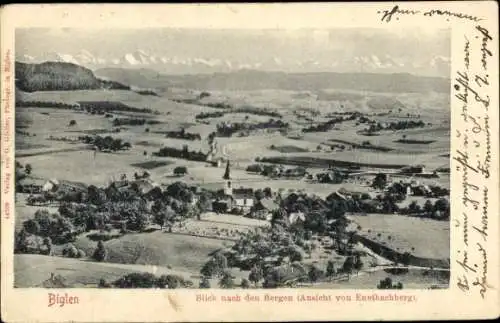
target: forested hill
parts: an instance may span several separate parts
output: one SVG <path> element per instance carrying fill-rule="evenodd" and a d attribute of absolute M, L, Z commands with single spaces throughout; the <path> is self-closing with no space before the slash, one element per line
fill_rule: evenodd
<path fill-rule="evenodd" d="M 46 62 L 38 64 L 32 64 L 17 62 L 15 63 L 16 83 L 16 88 L 25 92 L 46 91 L 92 90 L 95 89 L 117 89 L 130 90 L 130 87 L 117 82 L 104 80 L 97 78 L 91 70 L 81 66 L 70 63 L 58 62 Z"/>
<path fill-rule="evenodd" d="M 95 71 L 97 75 L 129 84 L 149 88 L 177 87 L 189 89 L 210 90 L 222 91 L 227 90 L 254 90 L 271 89 L 296 91 L 330 89 L 341 89 L 380 92 L 409 93 L 424 93 L 431 92 L 450 93 L 450 79 L 437 77 L 430 77 L 407 74 L 343 73 L 326 72 L 322 73 L 293 73 L 247 70 L 242 70 L 229 73 L 224 73 L 181 75 L 168 75 L 145 69 L 106 68 Z"/>

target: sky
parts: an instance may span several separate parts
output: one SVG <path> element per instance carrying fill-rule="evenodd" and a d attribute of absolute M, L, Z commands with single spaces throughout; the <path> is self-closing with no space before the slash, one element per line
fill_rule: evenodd
<path fill-rule="evenodd" d="M 274 70 L 288 72 L 319 72 L 323 71 L 354 72 L 408 73 L 449 77 L 450 69 L 449 65 L 451 41 L 450 29 L 423 30 L 411 29 L 379 29 L 357 28 L 335 29 L 268 29 L 264 30 L 164 29 L 103 29 L 31 28 L 16 30 L 16 58 L 21 61 L 39 62 L 49 60 L 61 60 L 73 62 L 94 69 L 104 67 L 125 67 L 129 68 L 144 67 L 175 73 L 219 72 L 240 69 Z"/>

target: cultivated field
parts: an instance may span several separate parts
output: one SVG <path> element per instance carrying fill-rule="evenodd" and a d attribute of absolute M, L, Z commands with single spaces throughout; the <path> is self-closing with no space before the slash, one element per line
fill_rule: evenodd
<path fill-rule="evenodd" d="M 394 171 L 403 166 L 421 164 L 429 171 L 449 166 L 450 133 L 448 93 L 378 93 L 332 89 L 309 91 L 262 90 L 256 91 L 211 91 L 210 96 L 198 99 L 199 91 L 170 88 L 156 96 L 144 96 L 131 91 L 103 90 L 22 93 L 23 100 L 74 104 L 80 101 L 117 101 L 139 109 L 151 109 L 157 113 L 110 112 L 108 116 L 72 110 L 41 107 L 20 108 L 16 111 L 24 120 L 22 132 L 16 135 L 16 161 L 33 166 L 33 175 L 39 178 L 77 181 L 102 187 L 126 174 L 129 179 L 136 173 L 148 172 L 152 180 L 164 187 L 178 181 L 215 191 L 224 188 L 225 162 L 217 168 L 206 162 L 167 157 L 159 157 L 152 155 L 164 146 L 182 149 L 187 146 L 190 151 L 207 153 L 210 147 L 207 137 L 222 123 L 264 123 L 272 119 L 279 119 L 289 124 L 289 128 L 280 132 L 256 131 L 216 139 L 219 150 L 217 156 L 231 161 L 231 178 L 234 188 L 270 189 L 280 193 L 302 192 L 323 198 L 340 189 L 377 194 L 382 193 L 366 184 L 348 180 L 341 184 L 319 183 L 306 177 L 299 179 L 271 178 L 245 171 L 247 166 L 256 162 L 256 158 L 274 157 L 290 167 L 304 162 L 308 173 L 314 175 L 327 169 L 330 163 L 363 164 L 359 172 Z M 232 215 L 219 215 L 204 213 L 199 221 L 192 219 L 185 222 L 183 228 L 174 228 L 171 233 L 152 226 L 150 232 L 132 233 L 104 242 L 108 262 L 98 263 L 82 259 L 70 259 L 37 255 L 15 255 L 15 286 L 20 287 L 33 287 L 50 277 L 51 273 L 61 274 L 74 286 L 95 286 L 100 278 L 112 281 L 128 273 L 140 271 L 158 274 L 178 274 L 194 281 L 198 286 L 200 270 L 216 251 L 231 247 L 240 234 L 270 225 L 269 222 Z M 410 251 L 414 256 L 441 259 L 449 259 L 449 222 L 413 218 L 397 215 L 378 214 L 365 216 L 349 215 L 361 228 L 361 233 L 401 252 Z M 354 121 L 341 122 L 325 132 L 301 132 L 305 128 L 324 123 L 333 118 L 335 113 L 351 113 L 356 111 L 377 122 L 384 123 L 422 119 L 426 124 L 424 128 L 380 131 L 378 135 L 366 136 L 359 132 L 368 126 Z M 314 288 L 374 288 L 380 280 L 390 275 L 379 270 L 373 272 L 366 270 L 347 282 L 324 282 L 310 286 Z M 77 136 L 95 135 L 112 137 L 131 144 L 131 149 L 114 152 L 94 152 L 89 146 L 78 141 Z M 320 245 L 303 263 L 324 268 L 332 258 L 339 267 L 346 258 Z M 410 288 L 427 287 L 443 279 L 413 271 L 404 276 L 390 277 Z M 195 114 L 228 110 L 250 108 L 279 113 L 282 118 L 250 113 L 226 113 L 222 116 L 197 120 Z M 25 196 L 20 195 L 16 205 L 16 229 L 21 230 L 23 220 L 30 219 L 39 207 L 26 205 Z M 89 239 L 86 233 L 78 236 L 73 245 L 90 256 L 98 244 Z M 166 138 L 166 132 L 182 130 L 200 135 L 201 140 Z M 142 125 L 113 126 L 113 118 L 135 118 L 148 120 Z M 449 175 L 442 175 L 438 178 L 418 179 L 421 183 L 449 187 Z M 238 282 L 249 273 L 232 268 L 231 272 Z M 187 175 L 173 176 L 173 170 L 179 166 L 187 166 Z M 424 204 L 425 198 L 410 198 L 400 204 L 405 207 L 414 200 Z M 362 256 L 367 268 L 374 255 Z M 221 103 L 229 105 L 229 109 L 209 107 Z M 63 246 L 55 246 L 55 252 L 60 256 Z M 403 138 L 417 143 L 399 142 Z M 49 207 L 50 212 L 57 212 L 57 207 Z M 388 149 L 382 151 L 373 147 Z"/>

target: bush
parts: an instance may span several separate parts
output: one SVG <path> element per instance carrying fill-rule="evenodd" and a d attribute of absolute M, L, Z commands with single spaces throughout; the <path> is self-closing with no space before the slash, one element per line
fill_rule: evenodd
<path fill-rule="evenodd" d="M 225 289 L 229 289 L 234 287 L 234 282 L 232 277 L 230 273 L 229 272 L 225 272 L 222 277 L 220 281 L 219 280 L 219 285 L 220 287 Z"/>
<path fill-rule="evenodd" d="M 156 283 L 156 286 L 162 288 L 175 289 L 179 287 L 183 282 L 183 281 L 182 277 L 180 277 L 173 275 L 163 275 L 158 278 L 158 279 Z"/>
<path fill-rule="evenodd" d="M 112 287 L 111 284 L 108 283 L 105 279 L 101 278 L 99 281 L 98 287 L 101 288 L 108 288 Z"/>
<path fill-rule="evenodd" d="M 199 288 L 202 289 L 212 288 L 211 287 L 210 282 L 208 278 L 204 276 L 203 276 L 199 284 Z"/>
<path fill-rule="evenodd" d="M 157 286 L 157 279 L 153 274 L 149 273 L 130 273 L 120 278 L 113 283 L 114 286 L 118 288 L 152 288 Z"/>
<path fill-rule="evenodd" d="M 78 254 L 77 258 L 84 258 L 86 257 L 86 253 L 81 249 L 78 250 Z"/>
<path fill-rule="evenodd" d="M 386 279 L 381 280 L 377 286 L 378 289 L 403 289 L 403 284 L 400 282 L 393 284 L 392 280 L 390 277 L 384 278 Z"/>
<path fill-rule="evenodd" d="M 246 289 L 250 287 L 250 283 L 248 279 L 244 278 L 243 278 L 241 282 L 241 287 Z"/>
<path fill-rule="evenodd" d="M 102 241 L 99 241 L 95 250 L 92 258 L 95 260 L 100 262 L 105 260 L 106 256 L 106 251 L 104 245 Z"/>
<path fill-rule="evenodd" d="M 308 273 L 309 280 L 312 282 L 317 282 L 320 278 L 324 276 L 324 272 L 315 266 L 312 266 Z"/>
<path fill-rule="evenodd" d="M 65 246 L 62 252 L 63 256 L 70 258 L 77 258 L 78 256 L 78 250 L 73 244 L 69 244 Z"/>
<path fill-rule="evenodd" d="M 71 120 L 69 123 L 69 126 L 73 126 L 77 124 L 75 120 Z"/>

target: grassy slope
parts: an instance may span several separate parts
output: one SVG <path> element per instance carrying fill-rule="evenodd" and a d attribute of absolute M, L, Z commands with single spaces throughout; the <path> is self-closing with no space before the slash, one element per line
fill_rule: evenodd
<path fill-rule="evenodd" d="M 162 267 L 100 263 L 83 260 L 47 256 L 22 254 L 24 255 L 14 255 L 14 262 L 15 276 L 14 287 L 34 287 L 49 278 L 52 273 L 62 275 L 70 285 L 78 284 L 89 285 L 91 286 L 98 283 L 99 279 L 103 278 L 109 282 L 117 279 L 122 276 L 132 272 L 150 272 L 158 275 L 165 274 L 179 274 L 189 279 L 190 275 L 186 272 L 170 270 Z"/>
<path fill-rule="evenodd" d="M 177 235 L 172 235 L 157 231 L 152 233 L 128 234 L 118 239 L 111 240 L 104 243 L 108 253 L 108 261 L 112 263 L 145 264 L 163 266 L 170 266 L 174 268 L 181 268 L 189 272 L 198 273 L 202 266 L 209 258 L 209 254 L 214 251 L 224 247 L 223 241 L 212 239 L 196 237 Z M 88 254 L 92 253 L 96 246 L 96 243 L 89 240 L 85 237 L 81 237 L 74 243 L 77 247 L 83 249 Z"/>
<path fill-rule="evenodd" d="M 418 257 L 423 257 L 435 259 L 446 259 L 450 257 L 449 251 L 450 243 L 450 223 L 446 221 L 439 221 L 428 219 L 422 219 L 397 215 L 383 214 L 385 215 L 376 214 L 365 216 L 349 216 L 362 227 L 361 234 L 368 238 L 385 243 L 394 249 L 399 248 L 401 253 L 407 251 Z M 376 235 L 380 233 L 380 238 Z M 412 246 L 415 250 L 411 251 Z M 371 230 L 370 234 L 367 230 Z M 391 239 L 387 238 L 391 235 Z"/>

